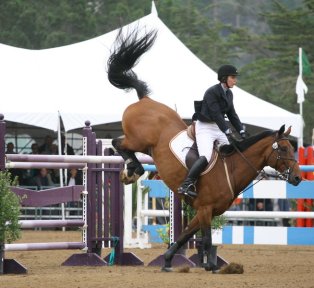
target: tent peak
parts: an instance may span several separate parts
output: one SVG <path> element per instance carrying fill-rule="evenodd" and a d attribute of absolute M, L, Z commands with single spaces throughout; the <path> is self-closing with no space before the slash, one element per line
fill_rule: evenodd
<path fill-rule="evenodd" d="M 156 8 L 155 3 L 156 2 L 152 1 L 151 14 L 156 15 L 154 16 L 158 16 L 158 13 Z"/>

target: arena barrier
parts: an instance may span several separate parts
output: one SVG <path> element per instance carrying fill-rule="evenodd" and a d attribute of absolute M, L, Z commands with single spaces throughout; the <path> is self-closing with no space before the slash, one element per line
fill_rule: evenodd
<path fill-rule="evenodd" d="M 104 155 L 101 141 L 96 141 L 96 135 L 92 130 L 88 121 L 83 131 L 83 147 L 84 155 L 80 156 L 45 155 L 34 155 L 4 154 L 5 149 L 4 145 L 5 127 L 4 116 L 0 115 L 0 162 L 1 171 L 7 168 L 38 168 L 43 167 L 56 169 L 74 167 L 83 168 L 83 186 L 69 186 L 33 192 L 35 191 L 13 186 L 12 190 L 19 195 L 28 195 L 22 199 L 22 205 L 36 207 L 36 206 L 56 204 L 83 199 L 83 220 L 75 223 L 82 227 L 82 242 L 39 243 L 27 244 L 5 244 L 5 251 L 22 250 L 72 249 L 83 249 L 84 253 L 74 254 L 61 265 L 68 266 L 99 266 L 108 265 L 109 255 L 105 259 L 101 259 L 101 248 L 110 246 L 114 251 L 115 259 L 114 263 L 121 265 L 143 265 L 142 261 L 133 254 L 124 252 L 123 229 L 123 197 L 124 191 L 123 186 L 119 180 L 119 174 L 123 160 L 121 156 L 110 156 Z M 22 221 L 22 226 L 42 227 L 63 226 L 73 226 L 75 222 L 56 222 L 61 220 L 42 220 L 46 222 L 32 222 Z M 5 267 L 6 273 L 24 273 L 26 268 L 11 259 L 5 259 Z M 140 161 L 150 163 L 153 159 L 144 156 Z"/>
<path fill-rule="evenodd" d="M 306 227 L 296 227 L 240 226 L 226 226 L 219 230 L 213 232 L 213 242 L 216 244 L 269 244 L 292 245 L 314 245 L 314 228 Z M 158 225 L 148 224 L 148 219 L 152 217 L 166 217 L 173 216 L 169 210 L 164 210 L 148 209 L 148 197 L 163 197 L 172 195 L 171 191 L 163 184 L 161 180 L 146 180 L 140 179 L 138 185 L 137 238 L 128 240 L 132 247 L 150 247 L 150 242 L 163 242 L 156 231 L 166 227 L 163 225 Z M 248 188 L 239 198 L 250 199 L 314 199 L 314 181 L 303 181 L 296 187 L 282 180 L 263 180 L 261 181 L 254 181 Z M 313 221 L 314 217 L 314 212 L 286 211 L 226 211 L 224 214 L 227 220 L 249 220 L 253 221 L 259 219 L 294 219 L 303 218 Z M 301 171 L 314 171 L 314 165 L 301 165 Z M 150 191 L 145 194 L 143 205 L 141 201 L 141 191 L 148 187 Z M 152 165 L 145 165 L 145 169 L 151 171 L 155 171 Z M 170 227 L 170 236 L 172 233 L 172 223 L 169 219 Z M 170 208 L 172 202 L 170 197 Z"/>

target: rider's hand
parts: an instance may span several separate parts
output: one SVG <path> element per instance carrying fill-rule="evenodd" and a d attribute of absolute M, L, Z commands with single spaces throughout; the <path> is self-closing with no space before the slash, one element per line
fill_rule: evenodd
<path fill-rule="evenodd" d="M 241 138 L 244 139 L 248 138 L 249 136 L 247 132 L 243 131 L 244 132 L 240 132 Z"/>
<path fill-rule="evenodd" d="M 227 137 L 230 144 L 231 144 L 237 141 L 236 137 L 234 135 L 230 129 L 227 129 L 225 132 L 225 134 Z"/>

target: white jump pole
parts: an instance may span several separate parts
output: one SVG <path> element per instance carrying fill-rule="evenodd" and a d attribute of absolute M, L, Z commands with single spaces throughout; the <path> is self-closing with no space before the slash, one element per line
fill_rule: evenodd
<path fill-rule="evenodd" d="M 21 154 L 6 154 L 7 164 L 11 161 L 14 162 L 56 162 L 63 163 L 61 162 L 72 163 L 92 163 L 99 164 L 103 163 L 110 164 L 120 164 L 125 162 L 121 156 L 105 156 L 71 155 L 43 155 Z M 144 164 L 152 164 L 153 160 L 150 156 L 146 156 L 137 156 L 139 161 Z"/>
<path fill-rule="evenodd" d="M 222 215 L 224 216 L 228 219 L 229 218 L 252 218 L 256 219 L 275 218 L 289 218 L 293 219 L 300 218 L 314 218 L 314 212 L 302 212 L 292 211 L 288 212 L 280 211 L 227 211 Z"/>
<path fill-rule="evenodd" d="M 242 219 L 249 218 L 259 219 L 278 218 L 289 218 L 293 219 L 300 218 L 314 218 L 314 212 L 302 212 L 292 211 L 288 212 L 280 211 L 226 211 L 223 215 L 226 219 L 233 218 L 231 219 L 238 218 L 236 219 L 244 218 Z M 172 214 L 168 212 L 170 211 L 168 210 L 141 210 L 140 215 L 143 217 L 168 217 Z"/>
<path fill-rule="evenodd" d="M 75 249 L 84 249 L 86 245 L 82 242 L 50 242 L 46 243 L 25 243 L 9 244 L 5 244 L 5 251 L 26 251 L 45 250 L 54 250 Z"/>
<path fill-rule="evenodd" d="M 83 220 L 78 219 L 76 220 L 22 220 L 17 223 L 19 223 L 21 228 L 23 229 L 40 228 L 62 227 L 83 227 L 84 229 L 85 224 Z"/>

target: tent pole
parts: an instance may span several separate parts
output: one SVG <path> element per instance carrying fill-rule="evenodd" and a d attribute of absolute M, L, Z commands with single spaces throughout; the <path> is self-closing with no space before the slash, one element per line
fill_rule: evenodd
<path fill-rule="evenodd" d="M 61 137 L 61 116 L 59 112 L 58 111 L 59 116 L 58 114 L 58 154 L 61 155 L 62 155 Z M 59 169 L 60 187 L 63 187 L 63 170 L 61 169 Z M 64 203 L 61 203 L 62 216 L 62 220 L 65 220 L 65 207 Z M 65 227 L 62 227 L 62 231 L 65 231 Z"/>

